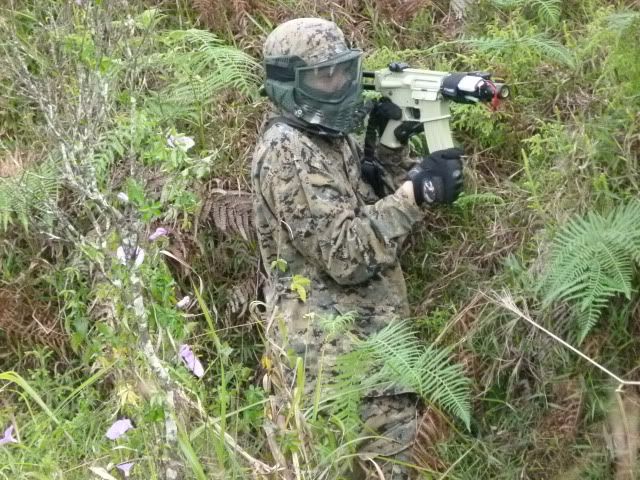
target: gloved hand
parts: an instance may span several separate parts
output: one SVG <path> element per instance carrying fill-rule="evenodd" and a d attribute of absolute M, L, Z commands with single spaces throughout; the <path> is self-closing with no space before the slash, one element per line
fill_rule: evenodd
<path fill-rule="evenodd" d="M 456 147 L 437 151 L 423 158 L 420 164 L 412 169 L 408 174 L 413 184 L 416 203 L 420 205 L 425 202 L 429 204 L 436 203 L 451 204 L 457 199 L 463 188 L 463 167 L 461 157 L 464 152 Z"/>
<path fill-rule="evenodd" d="M 396 105 L 388 97 L 383 97 L 374 103 L 373 107 L 370 113 L 369 120 L 376 128 L 380 137 L 383 133 L 389 120 L 402 120 L 402 109 Z M 394 135 L 401 144 L 406 145 L 410 137 L 423 131 L 423 126 L 420 122 L 414 121 L 407 121 L 401 123 L 394 131 Z"/>

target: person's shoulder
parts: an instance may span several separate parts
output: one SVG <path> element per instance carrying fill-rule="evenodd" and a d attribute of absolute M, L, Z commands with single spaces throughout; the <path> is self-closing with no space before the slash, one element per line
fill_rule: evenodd
<path fill-rule="evenodd" d="M 254 158 L 262 167 L 271 170 L 278 171 L 289 168 L 293 170 L 297 170 L 302 156 L 301 151 L 306 150 L 303 146 L 306 142 L 299 130 L 284 122 L 278 122 L 274 121 L 263 129 L 257 143 Z"/>
<path fill-rule="evenodd" d="M 268 153 L 285 152 L 285 157 L 292 156 L 296 161 L 310 152 L 314 152 L 321 148 L 318 144 L 318 139 L 303 130 L 292 125 L 284 121 L 275 121 L 264 129 L 259 141 L 259 145 Z"/>
<path fill-rule="evenodd" d="M 301 141 L 307 136 L 301 130 L 287 123 L 284 119 L 273 118 L 263 131 L 262 137 L 271 141 L 275 140 L 279 140 L 285 143 L 289 143 L 292 141 Z"/>

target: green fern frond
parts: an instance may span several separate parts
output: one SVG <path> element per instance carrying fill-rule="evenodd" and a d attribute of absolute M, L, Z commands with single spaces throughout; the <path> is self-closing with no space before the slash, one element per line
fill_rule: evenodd
<path fill-rule="evenodd" d="M 621 11 L 610 15 L 606 18 L 607 26 L 610 31 L 621 33 L 626 31 L 640 22 L 640 12 L 634 11 Z"/>
<path fill-rule="evenodd" d="M 417 389 L 421 382 L 420 372 L 416 371 L 416 364 L 422 353 L 422 349 L 412 330 L 404 322 L 394 322 L 368 339 L 363 348 L 370 352 L 372 358 L 382 367 L 371 381 L 375 382 L 383 380 L 410 388 Z"/>
<path fill-rule="evenodd" d="M 48 160 L 37 166 L 27 169 L 18 176 L 9 178 L 0 178 L 0 224 L 3 231 L 7 231 L 10 226 L 16 223 L 22 226 L 28 232 L 31 225 L 37 224 L 41 227 L 50 227 L 54 220 L 58 194 L 60 186 L 60 179 L 54 161 Z"/>
<path fill-rule="evenodd" d="M 463 208 L 472 207 L 478 205 L 503 205 L 505 202 L 503 198 L 499 196 L 489 192 L 482 192 L 484 193 L 461 194 L 458 198 L 454 203 L 457 207 Z"/>
<path fill-rule="evenodd" d="M 118 122 L 114 128 L 103 133 L 96 147 L 92 157 L 92 165 L 96 172 L 97 178 L 103 179 L 115 162 L 125 157 L 131 149 L 134 142 L 143 136 L 138 134 L 129 121 Z"/>
<path fill-rule="evenodd" d="M 137 28 L 144 30 L 148 30 L 154 27 L 162 20 L 167 17 L 157 8 L 151 8 L 144 11 L 138 15 L 134 17 L 135 24 Z"/>
<path fill-rule="evenodd" d="M 543 303 L 547 306 L 556 301 L 567 301 L 576 306 L 579 315 L 578 322 L 578 339 L 582 341 L 597 321 L 611 298 L 622 293 L 629 299 L 632 293 L 636 265 L 640 259 L 640 202 L 634 201 L 626 205 L 615 208 L 605 216 L 591 212 L 584 216 L 570 221 L 556 236 L 553 243 L 550 262 L 542 282 Z"/>
<path fill-rule="evenodd" d="M 251 56 L 240 50 L 226 45 L 212 33 L 196 29 L 169 32 L 165 37 L 165 42 L 171 47 L 171 51 L 159 57 L 155 56 L 153 60 L 174 69 L 178 80 L 166 93 L 166 99 L 180 105 L 187 105 L 212 101 L 215 94 L 226 88 L 232 88 L 246 95 L 254 96 L 261 81 L 260 66 Z"/>
<path fill-rule="evenodd" d="M 517 49 L 528 49 L 534 51 L 540 56 L 571 67 L 575 66 L 575 58 L 571 51 L 557 41 L 540 34 L 536 35 L 524 36 L 514 39 L 481 37 L 462 40 L 458 40 L 451 43 L 461 43 L 466 44 L 485 52 L 494 52 L 505 53 Z"/>
<path fill-rule="evenodd" d="M 538 19 L 549 25 L 554 24 L 558 22 L 561 14 L 561 0 L 530 0 L 530 5 L 535 8 Z"/>
<path fill-rule="evenodd" d="M 337 336 L 345 334 L 355 321 L 356 317 L 355 312 L 348 312 L 343 315 L 326 316 L 319 319 L 320 326 L 329 341 Z"/>
<path fill-rule="evenodd" d="M 324 399 L 330 398 L 328 410 L 343 424 L 355 431 L 360 423 L 359 408 L 363 395 L 373 388 L 380 390 L 392 387 L 414 391 L 428 402 L 435 403 L 463 421 L 468 428 L 470 421 L 469 381 L 465 376 L 461 366 L 450 362 L 450 354 L 449 350 L 423 346 L 424 342 L 418 339 L 408 322 L 392 322 L 382 330 L 362 341 L 355 339 L 356 345 L 352 351 L 337 358 L 335 372 L 328 385 L 324 385 L 330 392 Z"/>
<path fill-rule="evenodd" d="M 11 220 L 13 211 L 12 204 L 12 200 L 15 195 L 15 190 L 12 183 L 3 178 L 0 178 L 0 223 L 4 232 L 7 230 Z"/>
<path fill-rule="evenodd" d="M 355 350 L 340 356 L 336 360 L 336 370 L 337 374 L 332 379 L 333 384 L 331 389 L 335 395 L 330 404 L 329 410 L 334 417 L 338 419 L 344 430 L 344 434 L 348 440 L 355 438 L 361 424 L 360 409 L 361 402 L 364 391 L 363 384 L 365 378 L 362 366 L 368 363 L 365 352 L 359 350 Z"/>
<path fill-rule="evenodd" d="M 211 32 L 199 29 L 186 29 L 184 30 L 174 30 L 166 33 L 163 37 L 164 42 L 171 46 L 175 46 L 184 42 L 188 42 L 197 46 L 199 43 L 201 46 L 216 45 L 223 45 L 223 41 Z"/>
<path fill-rule="evenodd" d="M 573 53 L 558 41 L 551 39 L 542 35 L 535 35 L 531 36 L 526 36 L 518 39 L 518 43 L 524 47 L 529 48 L 538 52 L 542 56 L 566 65 L 572 67 L 575 65 L 575 58 Z"/>
<path fill-rule="evenodd" d="M 426 400 L 437 404 L 460 419 L 469 427 L 470 421 L 469 383 L 461 366 L 450 362 L 450 351 L 429 346 L 424 346 L 406 322 L 397 322 L 390 325 L 367 340 L 365 348 L 371 351 L 374 361 L 381 367 L 378 373 L 371 378 L 372 383 L 382 380 L 391 381 L 399 386 L 411 388 Z"/>
<path fill-rule="evenodd" d="M 523 0 L 492 0 L 491 3 L 495 6 L 501 8 L 515 8 L 523 5 Z"/>
<path fill-rule="evenodd" d="M 534 10 L 538 20 L 549 25 L 557 23 L 560 17 L 562 4 L 561 0 L 493 0 L 492 3 L 499 8 L 508 8 L 529 7 Z"/>

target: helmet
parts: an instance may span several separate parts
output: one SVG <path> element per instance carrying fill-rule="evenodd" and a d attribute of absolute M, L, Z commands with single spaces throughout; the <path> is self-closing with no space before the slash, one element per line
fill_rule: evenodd
<path fill-rule="evenodd" d="M 346 134 L 357 128 L 364 116 L 361 77 L 362 50 L 348 48 L 342 31 L 333 22 L 316 18 L 301 18 L 282 23 L 266 39 L 263 51 L 266 75 L 265 88 L 267 95 L 274 104 L 303 122 L 340 134 Z"/>

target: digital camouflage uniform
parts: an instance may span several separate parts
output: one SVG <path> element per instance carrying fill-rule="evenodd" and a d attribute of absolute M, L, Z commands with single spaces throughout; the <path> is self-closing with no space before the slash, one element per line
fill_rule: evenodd
<path fill-rule="evenodd" d="M 255 215 L 262 260 L 269 277 L 265 292 L 268 318 L 274 319 L 267 333 L 284 351 L 291 350 L 305 361 L 305 394 L 310 398 L 316 376 L 322 370 L 323 379 L 330 378 L 335 357 L 350 350 L 349 337 L 343 336 L 327 341 L 317 322 L 320 317 L 356 312 L 353 332 L 362 336 L 378 331 L 395 318 L 405 318 L 409 314 L 406 287 L 398 256 L 402 242 L 414 224 L 423 218 L 425 211 L 406 198 L 393 193 L 404 180 L 413 163 L 408 157 L 406 147 L 396 152 L 379 146 L 376 156 L 384 173 L 385 196 L 378 198 L 371 187 L 362 180 L 360 163 L 353 140 L 348 137 L 323 137 L 307 132 L 276 119 L 267 123 L 254 152 L 252 169 Z M 365 400 L 362 414 L 368 426 L 388 440 L 377 440 L 363 446 L 361 450 L 408 460 L 408 447 L 414 439 L 416 424 L 416 400 L 413 394 L 395 390 L 382 392 L 370 392 Z M 306 302 L 290 288 L 293 275 L 300 275 L 310 280 Z M 387 479 L 409 478 L 403 468 L 389 464 L 384 468 Z M 290 35 L 291 48 L 300 50 L 300 35 Z M 286 272 L 271 267 L 273 261 L 286 261 Z M 316 35 L 313 42 L 337 40 Z"/>

